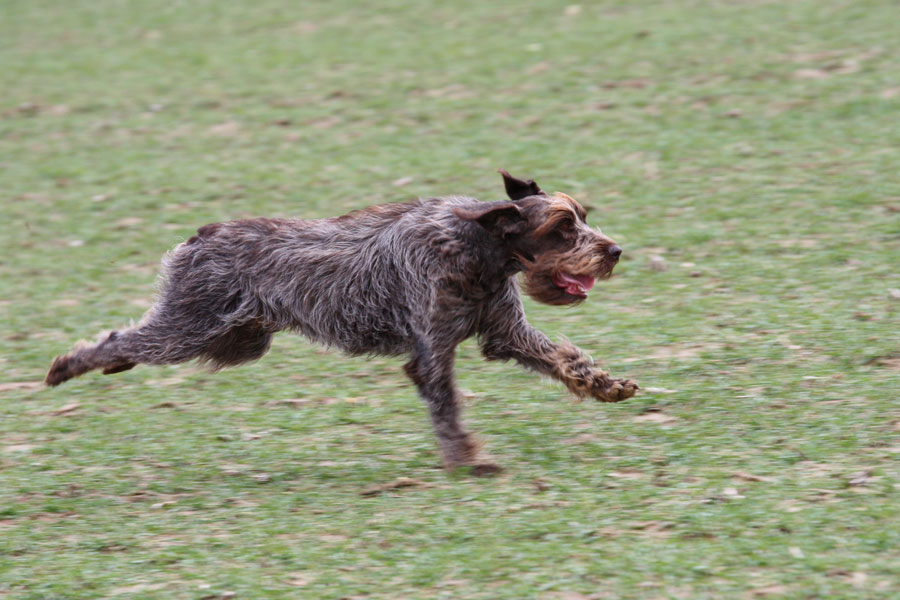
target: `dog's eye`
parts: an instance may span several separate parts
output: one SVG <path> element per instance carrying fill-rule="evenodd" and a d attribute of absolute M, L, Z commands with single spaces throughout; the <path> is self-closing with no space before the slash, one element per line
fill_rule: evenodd
<path fill-rule="evenodd" d="M 576 227 L 574 221 L 567 219 L 565 219 L 558 224 L 557 231 L 563 234 L 569 234 L 574 232 Z"/>

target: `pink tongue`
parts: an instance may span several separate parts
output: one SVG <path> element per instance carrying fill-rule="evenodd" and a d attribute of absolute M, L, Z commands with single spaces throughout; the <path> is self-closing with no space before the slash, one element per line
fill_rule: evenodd
<path fill-rule="evenodd" d="M 595 282 L 594 278 L 586 275 L 574 275 L 563 272 L 559 272 L 556 278 L 557 285 L 564 288 L 567 293 L 574 295 L 582 295 L 592 288 Z"/>

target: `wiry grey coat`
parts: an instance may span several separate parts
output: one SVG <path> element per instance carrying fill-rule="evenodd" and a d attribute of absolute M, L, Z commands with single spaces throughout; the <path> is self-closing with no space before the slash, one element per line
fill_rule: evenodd
<path fill-rule="evenodd" d="M 206 225 L 167 256 L 160 299 L 136 327 L 112 333 L 96 345 L 82 345 L 54 361 L 46 381 L 52 386 L 96 368 L 112 374 L 140 364 L 172 364 L 197 358 L 217 369 L 260 358 L 268 349 L 275 332 L 288 329 L 351 354 L 410 355 L 406 370 L 428 404 L 447 466 L 472 465 L 484 473 L 498 468 L 477 456 L 477 446 L 459 421 L 459 398 L 453 379 L 454 348 L 467 337 L 477 335 L 488 359 L 514 359 L 525 366 L 561 380 L 574 394 L 615 402 L 632 396 L 638 387 L 630 381 L 611 379 L 570 343 L 555 344 L 528 324 L 523 309 L 516 274 L 524 271 L 527 292 L 540 301 L 554 305 L 582 301 L 595 278 L 608 276 L 622 251 L 613 241 L 585 225 L 582 206 L 564 194 L 546 195 L 534 182 L 515 179 L 502 171 L 510 201 L 483 202 L 463 197 L 437 198 L 377 206 L 324 220 L 254 219 Z"/>

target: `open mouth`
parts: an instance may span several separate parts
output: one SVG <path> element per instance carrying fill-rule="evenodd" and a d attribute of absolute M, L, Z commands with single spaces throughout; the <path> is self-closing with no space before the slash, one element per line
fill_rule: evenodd
<path fill-rule="evenodd" d="M 552 277 L 553 283 L 568 294 L 576 297 L 583 298 L 587 298 L 587 293 L 594 285 L 595 281 L 594 277 L 587 275 L 576 275 L 564 272 L 557 272 Z"/>

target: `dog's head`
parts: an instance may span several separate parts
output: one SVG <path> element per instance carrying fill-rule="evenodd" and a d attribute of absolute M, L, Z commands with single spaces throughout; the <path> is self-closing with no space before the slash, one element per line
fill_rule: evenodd
<path fill-rule="evenodd" d="M 522 265 L 525 291 L 533 298 L 545 304 L 558 305 L 578 303 L 586 298 L 596 279 L 608 279 L 623 250 L 611 239 L 586 224 L 584 208 L 572 198 L 562 193 L 546 194 L 533 180 L 520 180 L 501 170 L 509 201 L 485 202 L 470 208 L 455 210 L 456 214 L 463 219 L 476 222 L 504 243 L 510 252 Z"/>

